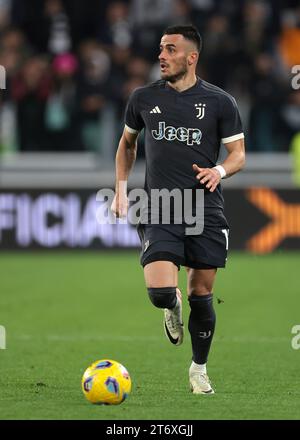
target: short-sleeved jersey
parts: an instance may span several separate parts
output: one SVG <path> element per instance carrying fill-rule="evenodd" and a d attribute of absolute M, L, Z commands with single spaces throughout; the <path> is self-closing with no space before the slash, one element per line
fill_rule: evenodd
<path fill-rule="evenodd" d="M 183 92 L 177 92 L 164 79 L 137 89 L 133 92 L 128 101 L 125 116 L 126 129 L 130 132 L 135 133 L 145 129 L 145 151 L 146 167 L 145 188 L 149 195 L 151 189 L 166 189 L 171 190 L 177 188 L 181 190 L 191 188 L 195 189 L 200 188 L 204 189 L 204 198 L 206 214 L 213 209 L 223 211 L 224 202 L 220 184 L 212 194 L 195 178 L 196 174 L 191 166 L 195 163 L 200 167 L 215 167 L 218 158 L 221 142 L 225 143 L 244 138 L 240 116 L 235 99 L 225 91 L 203 80 L 198 78 L 196 84 Z"/>

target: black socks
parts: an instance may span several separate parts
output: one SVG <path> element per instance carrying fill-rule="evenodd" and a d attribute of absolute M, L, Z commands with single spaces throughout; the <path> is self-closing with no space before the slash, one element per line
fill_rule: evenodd
<path fill-rule="evenodd" d="M 213 295 L 209 294 L 202 296 L 192 295 L 189 298 L 189 302 L 191 310 L 189 319 L 188 328 L 191 336 L 193 355 L 193 361 L 198 364 L 206 364 L 215 328 L 216 317 L 213 305 Z"/>

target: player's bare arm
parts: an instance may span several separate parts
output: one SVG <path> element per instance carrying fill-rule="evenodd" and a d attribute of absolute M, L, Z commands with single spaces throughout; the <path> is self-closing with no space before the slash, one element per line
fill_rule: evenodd
<path fill-rule="evenodd" d="M 126 217 L 128 209 L 127 186 L 127 181 L 131 170 L 135 162 L 137 149 L 137 139 L 138 133 L 133 133 L 129 132 L 125 127 L 123 133 L 121 137 L 116 155 L 116 175 L 115 196 L 112 203 L 111 208 L 112 212 L 118 217 Z"/>
<path fill-rule="evenodd" d="M 226 177 L 229 177 L 240 171 L 244 167 L 245 161 L 245 150 L 244 139 L 238 139 L 238 140 L 224 144 L 226 149 L 228 153 L 227 157 L 221 165 L 224 169 L 226 173 Z M 203 168 L 193 163 L 193 170 L 197 172 L 196 178 L 203 184 L 212 192 L 214 191 L 222 178 L 220 171 L 216 168 Z"/>

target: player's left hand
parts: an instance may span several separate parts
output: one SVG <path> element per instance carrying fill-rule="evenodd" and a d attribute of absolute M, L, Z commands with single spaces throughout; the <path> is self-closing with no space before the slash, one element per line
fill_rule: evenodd
<path fill-rule="evenodd" d="M 213 168 L 202 168 L 195 164 L 193 164 L 193 170 L 198 173 L 196 177 L 200 182 L 201 184 L 205 184 L 206 188 L 211 192 L 213 192 L 214 191 L 221 180 L 221 176 L 218 170 Z"/>

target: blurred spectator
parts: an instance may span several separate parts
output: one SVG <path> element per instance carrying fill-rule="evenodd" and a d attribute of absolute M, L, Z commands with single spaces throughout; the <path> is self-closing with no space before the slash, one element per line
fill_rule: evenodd
<path fill-rule="evenodd" d="M 64 10 L 63 4 L 61 0 L 46 0 L 45 7 L 45 18 L 47 22 L 48 38 L 48 44 L 47 44 L 49 52 L 53 54 L 58 54 L 66 52 L 70 50 L 72 45 L 71 40 L 70 28 L 69 19 Z"/>
<path fill-rule="evenodd" d="M 288 151 L 293 137 L 300 132 L 300 90 L 296 90 L 289 93 L 280 112 L 280 118 L 281 124 L 280 128 L 281 140 L 281 144 L 284 150 Z"/>
<path fill-rule="evenodd" d="M 90 0 L 86 1 L 80 0 L 63 0 L 65 11 L 69 19 L 72 38 L 73 48 L 78 48 L 82 41 L 90 39 L 97 39 L 100 29 L 105 29 L 107 22 L 106 12 L 108 5 L 112 3 L 112 0 Z"/>
<path fill-rule="evenodd" d="M 65 10 L 63 0 L 45 0 L 41 1 L 35 0 L 14 0 L 16 3 L 13 9 L 15 21 L 21 28 L 28 37 L 28 39 L 33 49 L 39 52 L 46 52 L 52 54 L 57 54 L 69 51 L 72 47 L 70 23 L 69 18 Z"/>
<path fill-rule="evenodd" d="M 116 113 L 118 119 L 122 118 L 123 114 L 123 86 L 127 79 L 127 66 L 131 61 L 131 53 L 130 49 L 126 49 L 117 47 L 114 47 L 111 55 L 112 55 L 111 61 L 112 61 L 110 74 L 109 77 L 108 89 L 110 98 L 114 104 L 116 108 Z"/>
<path fill-rule="evenodd" d="M 203 29 L 208 19 L 216 9 L 216 1 L 214 0 L 189 0 L 189 2 L 191 9 L 191 15 L 193 18 L 193 23 L 201 30 Z"/>
<path fill-rule="evenodd" d="M 166 26 L 173 21 L 174 4 L 174 0 L 155 0 L 151 1 L 145 0 L 131 0 L 130 16 L 130 20 L 133 30 L 133 43 L 132 47 L 134 51 L 145 56 L 149 61 L 153 61 L 157 57 L 161 34 Z"/>
<path fill-rule="evenodd" d="M 139 27 L 156 26 L 159 24 L 164 26 L 169 23 L 170 16 L 172 16 L 174 4 L 173 0 L 155 0 L 151 1 L 147 0 L 131 0 L 131 6 L 130 17 L 133 24 Z"/>
<path fill-rule="evenodd" d="M 174 0 L 173 10 L 171 16 L 170 14 L 170 19 L 169 24 L 172 25 L 181 25 L 190 24 L 192 20 L 191 17 L 191 9 L 188 0 Z"/>
<path fill-rule="evenodd" d="M 106 22 L 105 26 L 101 27 L 99 31 L 98 35 L 100 42 L 106 45 L 107 49 L 111 49 L 114 47 L 124 48 L 125 49 L 130 47 L 132 43 L 132 38 L 130 26 L 129 24 L 128 7 L 124 2 L 118 1 L 112 1 L 108 6 L 106 13 Z"/>
<path fill-rule="evenodd" d="M 76 57 L 70 53 L 61 55 L 55 57 L 52 64 L 53 72 L 53 86 L 47 102 L 45 114 L 45 121 L 47 133 L 48 149 L 59 151 L 83 150 L 83 145 L 81 141 L 80 122 L 76 98 L 76 82 L 75 77 L 78 67 L 78 63 Z"/>
<path fill-rule="evenodd" d="M 127 78 L 122 89 L 122 113 L 124 113 L 128 98 L 130 94 L 136 87 L 140 87 L 147 83 L 149 79 L 149 70 L 151 65 L 148 61 L 141 57 L 137 56 L 132 56 L 129 60 L 127 64 L 126 73 Z"/>
<path fill-rule="evenodd" d="M 243 26 L 242 30 L 243 40 L 243 49 L 247 55 L 252 57 L 256 55 L 258 52 L 266 49 L 269 39 L 268 30 L 269 22 L 271 19 L 271 10 L 268 2 L 261 0 L 250 0 L 245 3 L 243 10 Z"/>
<path fill-rule="evenodd" d="M 4 29 L 8 27 L 10 23 L 10 15 L 11 9 L 10 11 L 11 5 L 11 0 L 0 0 L 0 32 Z"/>
<path fill-rule="evenodd" d="M 10 28 L 10 29 L 3 33 L 2 37 L 0 41 L 0 64 L 4 66 L 6 70 L 7 80 L 7 96 L 9 96 L 10 82 L 11 77 L 18 72 L 21 68 L 24 61 L 29 54 L 29 48 L 26 41 L 25 37 L 21 31 L 17 29 Z"/>
<path fill-rule="evenodd" d="M 51 86 L 51 79 L 48 72 L 48 63 L 44 58 L 36 56 L 27 60 L 22 68 L 21 72 L 12 80 L 12 96 L 16 104 L 16 109 L 18 132 L 20 151 L 37 151 L 47 149 L 46 134 L 44 120 L 45 122 L 45 115 L 46 103 L 50 94 Z"/>
<path fill-rule="evenodd" d="M 278 142 L 277 130 L 278 122 L 278 110 L 281 105 L 285 90 L 282 90 L 274 75 L 276 67 L 274 60 L 268 53 L 261 53 L 254 59 L 254 67 L 251 78 L 250 91 L 251 101 L 251 107 L 249 125 L 249 136 L 248 149 L 254 151 L 275 151 L 281 148 Z"/>
<path fill-rule="evenodd" d="M 300 5 L 296 11 L 290 10 L 285 11 L 282 17 L 282 30 L 279 39 L 279 49 L 284 65 L 288 71 L 294 65 L 300 64 Z"/>
<path fill-rule="evenodd" d="M 78 82 L 78 99 L 79 111 L 82 129 L 83 141 L 88 149 L 93 150 L 99 150 L 100 146 L 100 123 L 102 112 L 105 108 L 108 93 L 107 86 L 111 65 L 110 59 L 108 55 L 96 41 L 91 40 L 83 43 L 80 48 L 81 70 Z"/>
<path fill-rule="evenodd" d="M 232 73 L 232 66 L 233 64 L 232 55 L 235 49 L 234 42 L 230 32 L 230 23 L 228 17 L 217 14 L 209 18 L 205 28 L 203 37 L 204 39 L 205 49 L 201 55 L 200 64 L 205 70 L 205 76 L 208 81 L 216 84 L 220 87 L 225 88 L 228 83 L 228 78 Z"/>

